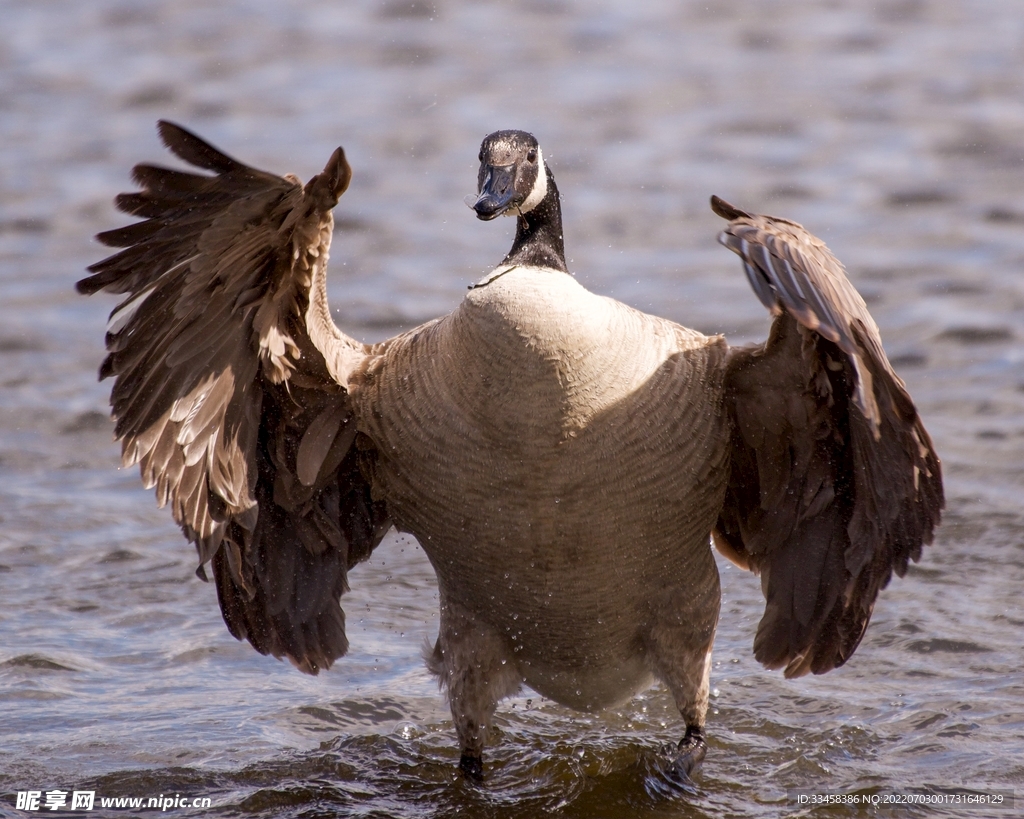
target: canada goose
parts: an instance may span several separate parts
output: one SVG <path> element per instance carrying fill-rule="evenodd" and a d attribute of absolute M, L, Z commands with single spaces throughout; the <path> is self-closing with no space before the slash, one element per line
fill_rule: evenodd
<path fill-rule="evenodd" d="M 669 688 L 686 726 L 672 769 L 685 778 L 704 755 L 711 650 L 719 613 L 721 587 L 708 536 L 729 559 L 760 575 L 767 606 L 753 643 L 756 659 L 790 677 L 842 666 L 861 641 L 879 590 L 930 542 L 944 503 L 939 460 L 904 385 L 890 366 L 868 309 L 824 244 L 791 221 L 746 213 L 714 197 L 711 208 L 729 222 L 718 240 L 741 257 L 751 286 L 775 318 L 765 345 L 741 349 L 587 291 L 566 270 L 557 187 L 533 135 L 503 130 L 483 140 L 474 210 L 481 220 L 514 214 L 518 230 L 510 253 L 449 315 L 378 344 L 362 345 L 339 331 L 329 315 L 325 279 L 335 206 L 352 176 L 341 147 L 307 184 L 246 167 L 175 124 L 160 122 L 159 134 L 172 152 L 212 176 L 137 165 L 133 176 L 143 191 L 118 196 L 118 208 L 145 220 L 97 236 L 106 245 L 125 249 L 94 265 L 77 289 L 127 294 L 110 316 L 100 378 L 114 377 L 111 400 L 125 465 L 134 463 L 199 551 L 199 576 L 210 561 L 225 622 L 233 635 L 314 675 L 347 651 L 341 599 L 351 567 L 367 558 L 391 525 L 417 536 L 437 573 L 441 608 L 438 640 L 426 663 L 446 688 L 467 776 L 482 775 L 482 750 L 497 703 L 526 685 L 559 702 L 586 711 L 621 702 L 658 679 Z"/>

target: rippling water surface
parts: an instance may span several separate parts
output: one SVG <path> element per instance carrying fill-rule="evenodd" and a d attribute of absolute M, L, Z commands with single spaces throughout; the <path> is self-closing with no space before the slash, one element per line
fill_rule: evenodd
<path fill-rule="evenodd" d="M 902 789 L 1015 788 L 1024 801 L 1024 610 L 1024 20 L 1018 0 L 642 2 L 269 2 L 0 0 L 0 785 L 0 815 L 14 815 L 17 790 L 89 789 L 102 796 L 210 796 L 213 816 L 816 816 L 788 794 L 795 787 L 878 794 Z M 889 353 L 913 393 L 944 461 L 948 501 L 945 523 L 921 563 L 883 593 L 861 649 L 846 667 L 825 677 L 787 681 L 758 667 L 749 648 L 763 604 L 757 579 L 723 563 L 724 600 L 712 682 L 711 748 L 694 797 L 672 798 L 648 792 L 647 775 L 682 730 L 665 691 L 655 688 L 612 713 L 580 716 L 528 693 L 501 706 L 486 787 L 467 787 L 453 772 L 458 755 L 445 706 L 419 660 L 420 646 L 436 636 L 436 590 L 429 566 L 415 541 L 392 536 L 354 575 L 346 604 L 352 652 L 329 673 L 311 679 L 232 640 L 220 620 L 214 588 L 194 578 L 195 554 L 131 470 L 119 470 L 102 385 L 95 381 L 110 298 L 78 298 L 71 285 L 104 251 L 89 237 L 122 221 L 110 205 L 136 160 L 165 160 L 153 130 L 158 116 L 182 121 L 246 162 L 308 178 L 342 142 L 357 174 L 337 213 L 331 292 L 338 323 L 361 339 L 378 339 L 447 311 L 508 248 L 512 223 L 480 224 L 461 202 L 474 185 L 481 136 L 500 127 L 536 132 L 560 182 L 570 265 L 587 287 L 737 342 L 764 338 L 768 322 L 734 258 L 716 245 L 708 194 L 803 221 L 844 260 L 881 326 Z M 966 815 L 963 808 L 903 810 L 899 815 Z M 827 815 L 872 813 L 837 807 Z"/>

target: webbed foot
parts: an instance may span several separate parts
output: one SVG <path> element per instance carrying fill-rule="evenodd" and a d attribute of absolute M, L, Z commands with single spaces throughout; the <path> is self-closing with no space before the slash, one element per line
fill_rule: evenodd
<path fill-rule="evenodd" d="M 697 726 L 689 725 L 683 739 L 679 742 L 678 751 L 672 766 L 677 769 L 689 780 L 690 776 L 705 758 L 707 751 L 707 745 L 703 729 Z"/>
<path fill-rule="evenodd" d="M 687 727 L 686 733 L 667 763 L 647 777 L 645 788 L 652 797 L 671 798 L 680 794 L 695 795 L 698 789 L 691 776 L 697 769 L 707 754 L 707 745 L 703 729 L 692 725 Z"/>
<path fill-rule="evenodd" d="M 481 783 L 483 780 L 483 762 L 481 756 L 474 756 L 464 753 L 460 757 L 459 768 L 460 771 L 466 779 L 474 783 Z"/>

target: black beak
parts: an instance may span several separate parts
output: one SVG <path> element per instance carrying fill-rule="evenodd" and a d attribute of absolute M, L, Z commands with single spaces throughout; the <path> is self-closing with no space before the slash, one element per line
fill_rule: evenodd
<path fill-rule="evenodd" d="M 516 168 L 514 164 L 505 166 L 488 166 L 482 170 L 482 180 L 480 184 L 480 191 L 475 201 L 468 201 L 471 197 L 467 197 L 467 202 L 475 211 L 480 220 L 489 221 L 506 212 L 512 204 L 515 193 L 514 185 Z"/>

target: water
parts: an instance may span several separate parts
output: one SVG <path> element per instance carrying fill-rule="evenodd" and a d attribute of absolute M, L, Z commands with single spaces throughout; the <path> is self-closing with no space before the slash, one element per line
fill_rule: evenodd
<path fill-rule="evenodd" d="M 1024 788 L 1024 688 L 1020 633 L 1024 624 L 1024 284 L 1024 22 L 1017 0 L 904 0 L 883 4 L 746 0 L 724 3 L 268 2 L 1 0 L 0 23 L 0 815 L 15 815 L 16 790 L 89 789 L 102 796 L 209 796 L 214 808 L 167 813 L 239 816 L 745 816 L 818 815 L 788 794 L 798 787 L 877 793 L 914 788 Z M 717 247 L 708 194 L 801 221 L 828 241 L 865 295 L 943 457 L 949 507 L 936 543 L 906 577 L 883 592 L 865 640 L 848 666 L 825 677 L 787 681 L 758 667 L 749 652 L 762 604 L 757 579 L 722 563 L 724 598 L 712 683 L 711 748 L 693 798 L 649 795 L 644 778 L 682 731 L 665 692 L 654 688 L 618 711 L 583 717 L 527 693 L 501 706 L 485 788 L 468 787 L 454 775 L 457 753 L 445 706 L 419 660 L 421 644 L 437 635 L 436 593 L 429 567 L 416 543 L 392 536 L 354 576 L 346 603 L 352 652 L 329 673 L 311 679 L 232 640 L 220 620 L 213 588 L 194 578 L 195 555 L 131 470 L 120 470 L 106 415 L 106 386 L 95 382 L 109 297 L 77 297 L 71 285 L 105 251 L 89 237 L 122 221 L 110 205 L 137 160 L 166 160 L 153 131 L 158 116 L 180 120 L 248 163 L 308 178 L 343 143 L 357 175 L 337 214 L 331 293 L 338 323 L 362 339 L 379 339 L 450 309 L 511 243 L 511 221 L 480 225 L 461 202 L 474 186 L 478 141 L 495 128 L 522 127 L 538 134 L 562 190 L 570 266 L 589 288 L 737 342 L 763 339 L 768 323 L 732 255 Z M 987 815 L 991 810 L 904 808 L 898 815 Z M 829 815 L 898 814 L 846 807 Z"/>

